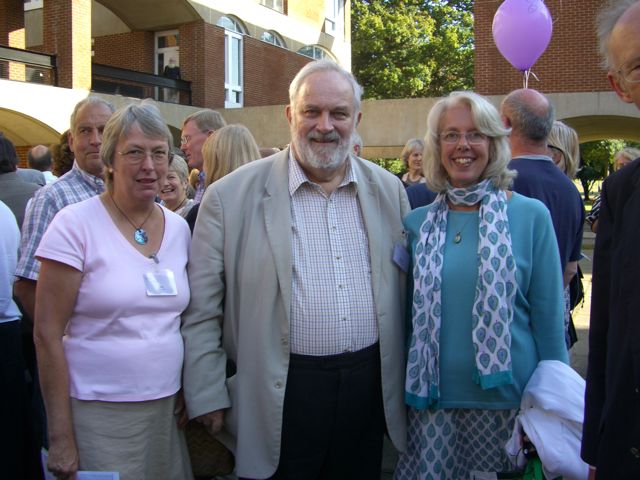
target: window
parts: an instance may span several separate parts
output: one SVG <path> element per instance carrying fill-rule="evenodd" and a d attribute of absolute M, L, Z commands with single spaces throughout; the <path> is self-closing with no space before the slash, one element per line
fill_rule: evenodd
<path fill-rule="evenodd" d="M 156 75 L 159 75 L 174 79 L 180 79 L 180 64 L 179 47 L 180 39 L 178 30 L 156 32 L 155 54 L 156 62 L 155 69 Z M 172 103 L 180 103 L 180 90 L 166 87 L 161 89 L 156 87 L 156 100 Z"/>
<path fill-rule="evenodd" d="M 323 48 L 317 45 L 308 45 L 299 49 L 297 53 L 304 55 L 313 59 L 318 60 L 326 58 L 332 59 L 331 54 Z"/>
<path fill-rule="evenodd" d="M 222 16 L 216 25 L 225 27 L 225 108 L 238 108 L 243 106 L 243 71 L 242 67 L 243 57 L 243 36 L 246 32 L 246 30 L 239 20 L 226 16 Z"/>
<path fill-rule="evenodd" d="M 344 0 L 326 0 L 326 10 L 325 29 L 325 33 L 333 35 L 338 32 L 342 25 L 343 24 L 342 17 L 343 4 Z"/>
<path fill-rule="evenodd" d="M 284 1 L 282 0 L 261 0 L 260 3 L 262 5 L 277 11 L 281 13 L 284 13 Z"/>
<path fill-rule="evenodd" d="M 43 8 L 43 0 L 24 0 L 24 10 L 26 11 Z"/>
<path fill-rule="evenodd" d="M 260 39 L 265 42 L 284 48 L 286 48 L 286 44 L 282 38 L 279 34 L 273 31 L 266 31 L 262 33 L 262 34 Z"/>

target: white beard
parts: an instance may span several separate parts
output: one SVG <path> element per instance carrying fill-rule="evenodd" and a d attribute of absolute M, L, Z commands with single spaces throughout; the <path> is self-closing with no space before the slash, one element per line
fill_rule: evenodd
<path fill-rule="evenodd" d="M 296 152 L 300 157 L 301 162 L 313 168 L 328 170 L 333 170 L 341 166 L 345 161 L 348 155 L 350 148 L 350 142 L 345 142 L 335 131 L 325 135 L 317 133 L 310 133 L 305 137 L 292 132 L 292 142 Z M 337 144 L 335 143 L 322 144 L 318 143 L 312 143 L 311 139 L 337 140 Z"/>

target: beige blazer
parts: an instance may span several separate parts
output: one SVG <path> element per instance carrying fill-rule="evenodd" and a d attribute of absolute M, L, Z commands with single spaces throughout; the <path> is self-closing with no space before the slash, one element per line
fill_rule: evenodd
<path fill-rule="evenodd" d="M 205 193 L 194 230 L 189 267 L 191 302 L 183 317 L 182 333 L 185 340 L 184 389 L 188 412 L 191 418 L 216 410 L 228 408 L 225 415 L 225 428 L 219 438 L 236 453 L 236 473 L 241 477 L 264 478 L 273 475 L 279 462 L 283 408 L 289 361 L 289 329 L 292 279 L 291 216 L 288 176 L 289 149 L 268 158 L 252 162 L 213 184 Z M 379 331 L 384 409 L 389 434 L 396 448 L 404 450 L 406 443 L 406 413 L 404 403 L 405 347 L 405 274 L 392 260 L 394 244 L 407 245 L 401 219 L 410 209 L 402 183 L 396 177 L 373 163 L 351 156 L 357 180 L 358 197 L 369 238 L 373 289 Z M 237 373 L 226 379 L 225 368 L 227 357 L 236 367 Z"/>

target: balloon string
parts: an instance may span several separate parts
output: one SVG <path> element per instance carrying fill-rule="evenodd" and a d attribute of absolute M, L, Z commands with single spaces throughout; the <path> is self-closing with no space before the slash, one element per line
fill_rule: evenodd
<path fill-rule="evenodd" d="M 523 71 L 523 87 L 524 89 L 528 89 L 529 76 L 533 76 L 537 82 L 539 80 L 535 73 L 531 71 L 531 68 L 527 69 L 528 70 Z"/>

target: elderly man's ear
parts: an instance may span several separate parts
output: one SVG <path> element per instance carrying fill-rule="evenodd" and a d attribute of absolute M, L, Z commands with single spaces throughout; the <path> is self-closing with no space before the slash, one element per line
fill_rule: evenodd
<path fill-rule="evenodd" d="M 627 103 L 634 103 L 633 98 L 629 94 L 627 90 L 625 82 L 620 80 L 618 74 L 612 72 L 608 72 L 607 76 L 610 84 L 614 90 L 621 100 Z"/>

